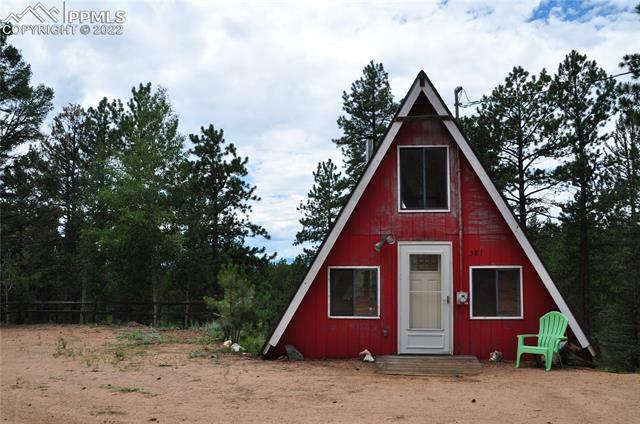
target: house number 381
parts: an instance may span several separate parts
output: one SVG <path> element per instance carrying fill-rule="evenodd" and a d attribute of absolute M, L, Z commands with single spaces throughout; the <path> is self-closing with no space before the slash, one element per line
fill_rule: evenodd
<path fill-rule="evenodd" d="M 470 252 L 469 256 L 483 256 L 482 249 L 471 249 Z"/>

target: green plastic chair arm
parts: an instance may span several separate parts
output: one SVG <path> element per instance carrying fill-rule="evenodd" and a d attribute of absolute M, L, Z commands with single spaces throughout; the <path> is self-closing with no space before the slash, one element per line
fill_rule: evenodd
<path fill-rule="evenodd" d="M 566 340 L 567 340 L 567 337 L 565 336 L 557 336 L 553 338 L 553 343 L 549 345 L 554 347 L 554 350 L 557 350 L 561 341 Z"/>
<path fill-rule="evenodd" d="M 520 339 L 536 337 L 539 337 L 539 334 L 525 334 L 523 335 L 517 335 L 517 338 Z"/>

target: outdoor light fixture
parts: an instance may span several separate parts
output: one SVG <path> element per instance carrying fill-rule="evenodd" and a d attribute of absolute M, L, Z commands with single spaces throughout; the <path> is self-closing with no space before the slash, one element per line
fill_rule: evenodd
<path fill-rule="evenodd" d="M 391 245 L 395 243 L 395 238 L 393 235 L 389 234 L 389 235 L 384 236 L 384 238 L 380 241 L 376 243 L 374 247 L 377 252 L 380 252 L 385 243 Z"/>

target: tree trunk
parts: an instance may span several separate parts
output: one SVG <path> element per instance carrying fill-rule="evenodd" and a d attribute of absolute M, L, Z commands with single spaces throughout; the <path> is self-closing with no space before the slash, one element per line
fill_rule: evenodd
<path fill-rule="evenodd" d="M 212 230 L 212 242 L 211 246 L 212 250 L 212 289 L 212 294 L 216 295 L 219 289 L 218 280 L 218 275 L 221 267 L 221 263 L 219 245 L 218 238 L 219 240 L 219 231 L 217 225 L 218 217 L 217 212 L 213 218 L 214 223 Z"/>
<path fill-rule="evenodd" d="M 527 215 L 525 185 L 525 175 L 523 153 L 523 144 L 524 142 L 521 135 L 519 135 L 518 144 L 518 190 L 519 214 L 518 218 L 520 227 L 523 232 L 526 233 L 527 221 Z"/>
<path fill-rule="evenodd" d="M 188 328 L 190 324 L 190 287 L 189 283 L 187 283 L 186 290 L 186 300 L 185 307 L 184 324 L 184 328 Z"/>
<path fill-rule="evenodd" d="M 8 326 L 9 322 L 9 302 L 9 285 L 8 281 L 5 287 L 5 306 L 4 310 L 5 312 L 5 322 Z"/>
<path fill-rule="evenodd" d="M 157 325 L 158 319 L 158 289 L 157 278 L 154 274 L 154 276 L 152 276 L 152 285 L 153 307 L 153 326 Z"/>
<path fill-rule="evenodd" d="M 589 314 L 590 306 L 590 275 L 589 270 L 590 260 L 589 237 L 589 212 L 588 208 L 589 182 L 589 167 L 586 150 L 586 146 L 580 140 L 580 166 L 578 211 L 579 227 L 579 271 L 581 299 L 581 307 L 582 323 L 586 332 L 589 332 L 590 326 L 590 318 Z"/>

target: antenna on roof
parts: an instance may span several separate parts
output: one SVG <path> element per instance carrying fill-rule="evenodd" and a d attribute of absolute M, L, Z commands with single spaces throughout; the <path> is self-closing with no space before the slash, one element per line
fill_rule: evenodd
<path fill-rule="evenodd" d="M 460 99 L 460 93 L 462 92 L 463 88 L 462 86 L 459 86 L 454 89 L 454 95 L 455 101 L 454 100 L 455 113 L 455 117 L 457 121 L 459 118 L 459 107 L 461 106 Z"/>

